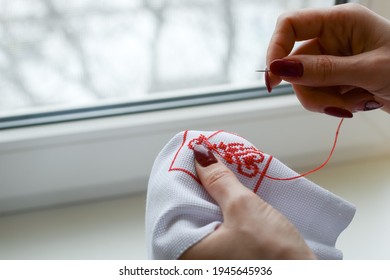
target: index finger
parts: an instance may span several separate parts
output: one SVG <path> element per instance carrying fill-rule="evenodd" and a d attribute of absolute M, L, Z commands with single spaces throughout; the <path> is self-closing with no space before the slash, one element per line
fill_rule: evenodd
<path fill-rule="evenodd" d="M 305 9 L 294 12 L 285 13 L 278 18 L 275 29 L 270 41 L 267 52 L 267 66 L 274 60 L 284 58 L 290 54 L 296 41 L 309 40 L 318 37 L 323 30 L 325 23 L 325 19 L 332 8 L 325 8 L 323 9 Z"/>

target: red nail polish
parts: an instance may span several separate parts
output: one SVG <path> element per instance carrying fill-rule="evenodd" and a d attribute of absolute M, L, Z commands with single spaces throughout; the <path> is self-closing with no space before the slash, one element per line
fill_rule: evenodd
<path fill-rule="evenodd" d="M 269 75 L 269 71 L 265 71 L 264 76 L 265 74 L 265 82 L 268 93 L 271 93 L 272 89 L 271 85 L 270 84 Z"/>
<path fill-rule="evenodd" d="M 327 107 L 324 109 L 324 113 L 329 115 L 332 116 L 342 118 L 352 118 L 353 116 L 353 114 L 349 111 L 345 109 L 336 107 Z"/>
<path fill-rule="evenodd" d="M 217 162 L 217 160 L 215 156 L 214 156 L 212 152 L 202 145 L 195 145 L 193 151 L 194 151 L 194 155 L 196 160 L 201 166 L 206 167 Z"/>
<path fill-rule="evenodd" d="M 303 74 L 303 65 L 301 62 L 293 60 L 281 59 L 275 59 L 270 65 L 270 71 L 274 74 L 279 76 L 292 77 L 301 77 Z"/>

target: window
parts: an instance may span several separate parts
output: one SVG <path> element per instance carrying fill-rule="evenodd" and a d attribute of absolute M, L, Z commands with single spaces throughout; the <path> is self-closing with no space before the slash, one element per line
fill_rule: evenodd
<path fill-rule="evenodd" d="M 301 0 L 297 1 L 281 0 L 270 1 L 260 0 L 137 0 L 130 1 L 56 0 L 30 1 L 26 0 L 0 0 L 0 128 L 120 114 L 214 102 L 238 98 L 250 98 L 259 97 L 263 86 L 262 76 L 254 70 L 264 68 L 266 48 L 278 14 L 287 10 L 316 6 L 329 6 L 334 4 L 334 0 Z"/>
<path fill-rule="evenodd" d="M 0 0 L 0 131 L 0 214 L 61 204 L 114 197 L 145 191 L 153 162 L 160 149 L 178 132 L 185 129 L 202 130 L 216 130 L 221 129 L 241 135 L 266 152 L 273 155 L 294 169 L 300 168 L 304 171 L 324 160 L 328 154 L 338 120 L 304 110 L 287 85 L 261 97 L 264 88 L 261 76 L 257 76 L 254 71 L 262 66 L 264 52 L 256 52 L 255 43 L 247 44 L 248 50 L 239 57 L 248 61 L 234 64 L 230 71 L 237 71 L 236 67 L 253 63 L 253 69 L 247 65 L 248 77 L 221 83 L 200 83 L 198 88 L 193 82 L 190 89 L 178 84 L 175 90 L 162 89 L 162 85 L 170 84 L 161 71 L 160 90 L 146 92 L 135 97 L 123 90 L 124 96 L 109 96 L 102 98 L 85 94 L 91 100 L 80 98 L 67 88 L 65 81 L 80 80 L 78 59 L 71 59 L 76 52 L 74 46 L 65 43 L 66 36 L 59 31 L 58 14 L 46 15 L 47 7 L 54 6 L 70 20 L 75 20 L 78 12 L 87 7 L 94 17 L 79 16 L 79 22 L 69 21 L 67 31 L 80 32 L 79 42 L 87 45 L 88 36 L 96 35 L 107 27 L 97 28 L 95 33 L 80 33 L 84 30 L 80 23 L 102 26 L 102 20 L 109 26 L 109 16 L 121 12 L 129 14 L 130 9 L 124 9 L 124 1 L 84 1 L 68 0 L 62 5 L 62 1 L 36 0 L 33 5 L 27 0 Z M 388 150 L 389 132 L 386 117 L 378 112 L 357 115 L 342 132 L 342 139 L 331 162 L 382 155 Z M 279 5 L 280 11 L 293 8 L 292 3 L 302 5 L 331 5 L 333 1 L 284 1 L 239 0 L 230 2 L 236 5 L 247 5 L 257 3 Z M 205 6 L 206 1 L 154 1 L 144 2 L 133 0 L 127 2 L 139 5 L 162 3 L 198 3 Z M 29 103 L 16 78 L 21 79 L 35 101 Z M 118 55 L 119 51 L 112 48 L 112 40 L 107 42 L 107 56 Z M 37 27 L 39 16 L 51 20 L 51 24 Z M 272 28 L 266 34 L 257 44 L 267 44 Z M 45 57 L 43 51 L 46 45 L 52 46 L 47 51 L 57 55 Z M 13 53 L 15 60 L 12 64 L 5 54 L 6 50 Z M 116 67 L 104 72 L 113 77 L 118 74 Z M 108 9 L 107 3 L 114 3 L 122 9 Z M 62 68 L 68 71 L 64 77 L 58 74 Z M 105 80 L 100 81 L 91 74 L 91 80 L 104 84 Z M 82 84 L 73 83 L 82 93 Z M 260 17 L 276 18 L 269 16 L 263 11 Z M 104 20 L 99 8 L 104 6 Z M 207 5 L 222 3 L 210 0 Z M 243 33 L 241 24 L 236 34 Z M 137 24 L 146 24 L 137 17 Z M 148 34 L 137 34 L 147 39 Z M 193 106 L 212 102 L 211 105 Z M 233 12 L 237 14 L 238 8 L 234 6 Z M 58 79 L 50 80 L 54 75 L 58 75 Z M 160 110 L 165 107 L 178 109 Z M 99 59 L 106 58 L 102 52 Z M 40 84 L 29 85 L 39 80 Z M 123 34 L 130 34 L 126 28 Z M 128 114 L 142 111 L 146 113 Z M 98 69 L 105 70 L 106 66 Z"/>

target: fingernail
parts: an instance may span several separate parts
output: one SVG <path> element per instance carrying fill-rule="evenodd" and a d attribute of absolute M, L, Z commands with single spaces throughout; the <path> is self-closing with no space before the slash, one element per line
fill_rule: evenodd
<path fill-rule="evenodd" d="M 369 111 L 381 108 L 382 106 L 383 108 L 383 104 L 381 104 L 374 100 L 370 100 L 372 101 L 366 101 L 362 103 L 357 105 L 355 109 L 357 111 Z"/>
<path fill-rule="evenodd" d="M 270 65 L 270 71 L 274 74 L 279 76 L 292 77 L 301 77 L 303 74 L 303 65 L 301 62 L 294 60 L 278 59 L 273 61 Z"/>
<path fill-rule="evenodd" d="M 268 93 L 271 93 L 272 89 L 271 85 L 270 84 L 269 75 L 269 71 L 265 71 L 265 82 Z"/>
<path fill-rule="evenodd" d="M 216 158 L 211 151 L 202 145 L 195 145 L 193 151 L 194 151 L 194 155 L 196 160 L 202 167 L 206 167 L 212 164 L 217 163 L 217 159 Z"/>
<path fill-rule="evenodd" d="M 352 118 L 353 116 L 353 114 L 349 111 L 345 109 L 336 107 L 327 107 L 324 109 L 324 113 L 335 117 L 344 118 Z"/>

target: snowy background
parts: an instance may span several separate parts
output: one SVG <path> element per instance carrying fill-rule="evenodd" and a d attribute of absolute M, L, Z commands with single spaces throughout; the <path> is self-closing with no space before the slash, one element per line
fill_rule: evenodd
<path fill-rule="evenodd" d="M 183 0 L 38 0 L 0 0 L 0 116 L 33 109 L 45 110 L 54 106 L 88 106 L 103 102 L 116 102 L 138 100 L 156 94 L 163 98 L 165 92 L 176 90 L 224 85 L 244 86 L 250 83 L 263 83 L 262 76 L 254 70 L 264 68 L 266 49 L 278 15 L 284 11 L 313 6 L 331 6 L 334 0 Z"/>

